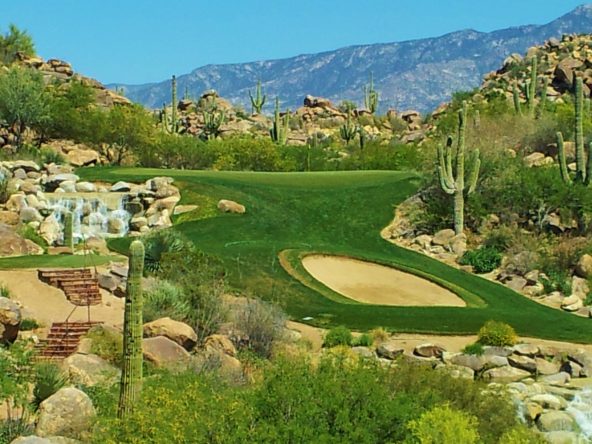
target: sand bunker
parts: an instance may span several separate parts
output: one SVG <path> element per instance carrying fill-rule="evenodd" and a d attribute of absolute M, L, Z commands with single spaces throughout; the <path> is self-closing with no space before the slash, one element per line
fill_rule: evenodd
<path fill-rule="evenodd" d="M 316 279 L 333 290 L 347 297 L 360 302 L 371 304 L 401 306 L 445 306 L 462 307 L 466 306 L 465 302 L 452 292 L 429 281 L 408 273 L 402 272 L 393 268 L 359 260 L 335 256 L 317 255 L 308 255 L 302 261 L 304 268 Z"/>

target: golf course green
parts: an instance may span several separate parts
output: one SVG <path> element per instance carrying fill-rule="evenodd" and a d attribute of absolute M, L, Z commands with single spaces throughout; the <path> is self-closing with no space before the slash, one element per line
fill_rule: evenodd
<path fill-rule="evenodd" d="M 474 334 L 489 319 L 510 323 L 520 335 L 592 344 L 592 325 L 590 320 L 540 305 L 503 286 L 451 267 L 418 253 L 391 245 L 380 237 L 380 231 L 393 218 L 393 209 L 418 189 L 419 179 L 414 173 L 382 171 L 287 173 L 223 172 L 104 167 L 77 170 L 83 180 L 140 182 L 156 176 L 171 176 L 182 191 L 181 204 L 197 204 L 199 209 L 176 218 L 174 229 L 184 234 L 201 250 L 224 260 L 230 286 L 243 294 L 255 296 L 280 304 L 292 319 L 319 326 L 343 325 L 361 331 L 383 326 L 391 331 L 442 334 Z M 313 253 L 351 257 L 394 267 L 427 279 L 455 293 L 465 301 L 466 307 L 407 307 L 362 304 L 336 293 L 310 276 L 302 266 L 301 257 Z M 236 200 L 247 207 L 246 214 L 222 214 L 215 208 L 219 199 Z M 126 241 L 118 241 L 113 246 L 123 249 Z"/>

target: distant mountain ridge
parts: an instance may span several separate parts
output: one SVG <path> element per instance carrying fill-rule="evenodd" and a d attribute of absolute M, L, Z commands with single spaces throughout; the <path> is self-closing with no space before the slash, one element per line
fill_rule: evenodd
<path fill-rule="evenodd" d="M 485 74 L 498 68 L 506 57 L 513 53 L 523 54 L 529 47 L 539 44 L 550 38 L 572 33 L 592 33 L 592 4 L 586 4 L 545 25 L 526 25 L 485 33 L 472 30 L 464 30 L 437 37 L 402 42 L 352 46 L 316 54 L 308 54 L 284 59 L 220 65 L 208 65 L 177 77 L 179 96 L 187 89 L 191 96 L 198 97 L 204 90 L 215 89 L 223 97 L 250 110 L 248 92 L 260 78 L 268 101 L 264 109 L 269 111 L 273 105 L 272 97 L 279 96 L 283 107 L 295 108 L 301 105 L 304 97 L 309 94 L 328 98 L 336 102 L 347 99 L 363 105 L 363 88 L 372 72 L 381 99 L 380 110 L 391 108 L 399 110 L 414 109 L 424 112 L 432 110 L 450 98 L 453 92 L 479 86 Z M 128 98 L 151 108 L 157 108 L 170 101 L 170 79 L 161 82 L 139 85 L 111 84 L 112 88 L 122 88 Z"/>

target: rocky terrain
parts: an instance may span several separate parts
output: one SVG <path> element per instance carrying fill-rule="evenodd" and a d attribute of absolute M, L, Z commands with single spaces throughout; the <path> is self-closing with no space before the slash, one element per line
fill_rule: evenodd
<path fill-rule="evenodd" d="M 390 108 L 401 110 L 412 108 L 425 113 L 434 109 L 440 104 L 450 99 L 452 93 L 477 87 L 486 73 L 497 68 L 508 55 L 514 53 L 522 54 L 530 47 L 553 37 L 560 38 L 562 34 L 589 32 L 592 26 L 592 6 L 585 5 L 547 24 L 539 26 L 531 25 L 484 33 L 473 30 L 465 30 L 434 38 L 401 42 L 348 47 L 319 54 L 303 55 L 287 59 L 223 65 L 210 65 L 199 68 L 188 74 L 178 76 L 180 91 L 188 90 L 191 96 L 197 97 L 205 90 L 214 89 L 233 103 L 250 109 L 248 93 L 260 79 L 267 97 L 279 96 L 283 107 L 295 108 L 301 104 L 304 96 L 310 94 L 326 97 L 335 102 L 346 99 L 363 103 L 363 88 L 372 72 L 381 98 L 381 108 L 383 112 Z M 141 85 L 112 84 L 110 88 L 123 88 L 127 97 L 148 107 L 157 108 L 170 101 L 168 81 Z M 270 99 L 264 109 L 269 113 L 274 107 Z"/>

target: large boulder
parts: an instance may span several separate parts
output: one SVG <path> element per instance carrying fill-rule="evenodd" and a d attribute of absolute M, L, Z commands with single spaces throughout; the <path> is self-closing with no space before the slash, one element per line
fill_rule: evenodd
<path fill-rule="evenodd" d="M 245 206 L 238 203 L 234 201 L 223 199 L 219 201 L 217 206 L 219 210 L 226 213 L 231 212 L 229 213 L 244 214 L 246 211 Z"/>
<path fill-rule="evenodd" d="M 9 342 L 14 342 L 18 335 L 20 323 L 22 318 L 19 306 L 13 301 L 5 297 L 0 297 L 0 342 L 4 343 Z"/>
<path fill-rule="evenodd" d="M 193 328 L 182 322 L 174 320 L 168 317 L 166 317 L 144 324 L 143 329 L 144 337 L 151 338 L 151 337 L 164 336 L 178 344 L 189 351 L 193 349 L 197 342 L 197 335 Z"/>
<path fill-rule="evenodd" d="M 592 255 L 585 254 L 580 257 L 577 263 L 575 270 L 578 276 L 583 278 L 587 278 L 592 275 Z"/>
<path fill-rule="evenodd" d="M 153 364 L 157 367 L 172 369 L 184 368 L 190 362 L 190 355 L 186 350 L 175 342 L 168 338 L 163 336 L 159 336 L 145 339 L 142 342 L 144 358 Z"/>
<path fill-rule="evenodd" d="M 237 356 L 237 351 L 233 343 L 227 336 L 218 334 L 214 334 L 207 337 L 204 343 L 204 349 L 207 351 L 217 351 L 233 357 Z"/>
<path fill-rule="evenodd" d="M 575 421 L 573 417 L 567 413 L 562 411 L 548 411 L 540 415 L 536 423 L 543 432 L 564 431 L 572 431 L 575 425 Z"/>
<path fill-rule="evenodd" d="M 99 384 L 112 384 L 118 379 L 120 371 L 106 361 L 98 356 L 93 354 L 83 354 L 77 353 L 70 356 L 63 361 L 62 366 L 63 371 L 68 375 L 71 382 L 88 386 L 93 386 Z"/>
<path fill-rule="evenodd" d="M 89 397 L 83 392 L 73 387 L 66 387 L 61 389 L 41 403 L 39 409 L 37 425 L 35 431 L 39 437 L 60 436 L 77 439 L 86 437 L 90 432 L 96 416 L 95 410 Z"/>
<path fill-rule="evenodd" d="M 455 234 L 454 230 L 450 229 L 445 229 L 438 231 L 434 236 L 431 242 L 435 245 L 444 246 L 448 246 L 452 240 L 455 236 Z"/>
<path fill-rule="evenodd" d="M 395 359 L 400 356 L 404 353 L 404 349 L 398 344 L 394 342 L 386 341 L 388 342 L 383 342 L 379 344 L 376 350 L 377 355 L 382 358 L 391 360 Z"/>
<path fill-rule="evenodd" d="M 29 255 L 36 255 L 43 254 L 43 248 L 31 241 L 23 238 L 13 231 L 9 226 L 0 223 L 0 257 L 5 257 Z"/>
<path fill-rule="evenodd" d="M 46 241 L 49 245 L 53 245 L 57 242 L 61 235 L 61 228 L 59 223 L 53 214 L 51 214 L 42 222 L 39 229 L 39 233 Z"/>
<path fill-rule="evenodd" d="M 99 163 L 100 159 L 99 153 L 91 149 L 80 149 L 76 148 L 68 152 L 66 156 L 66 160 L 72 165 L 76 167 L 80 167 L 84 166 L 93 165 Z"/>
<path fill-rule="evenodd" d="M 429 343 L 419 345 L 414 348 L 414 354 L 421 357 L 430 358 L 442 358 L 442 353 L 446 351 L 443 347 Z"/>
<path fill-rule="evenodd" d="M 530 372 L 509 366 L 501 367 L 494 368 L 487 370 L 483 373 L 483 379 L 487 381 L 496 382 L 512 382 L 519 381 L 526 378 L 530 377 Z"/>

